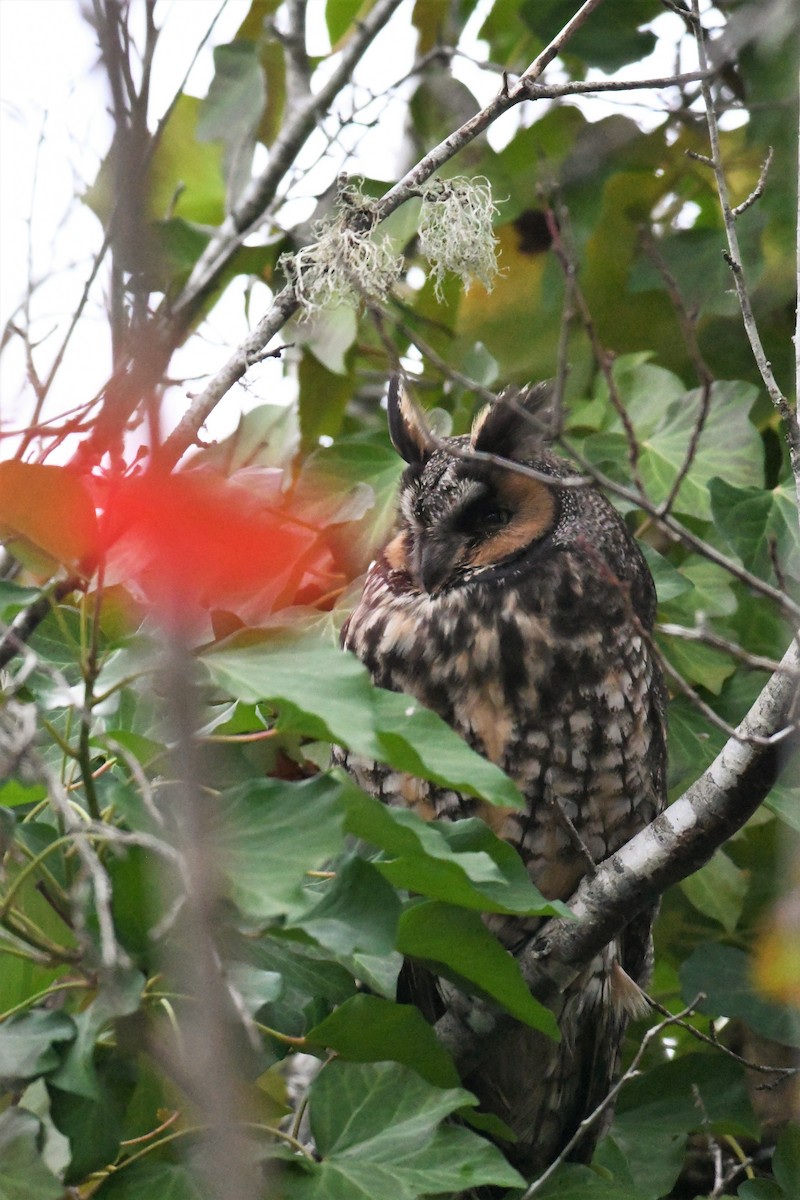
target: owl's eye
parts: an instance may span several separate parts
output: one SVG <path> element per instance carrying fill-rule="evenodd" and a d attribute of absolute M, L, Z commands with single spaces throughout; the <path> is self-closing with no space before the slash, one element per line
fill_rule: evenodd
<path fill-rule="evenodd" d="M 479 523 L 485 527 L 490 528 L 499 528 L 505 526 L 510 520 L 512 515 L 510 510 L 502 508 L 494 508 L 482 513 L 479 519 Z"/>
<path fill-rule="evenodd" d="M 483 499 L 464 508 L 457 516 L 455 523 L 455 528 L 457 532 L 468 534 L 489 534 L 504 527 L 511 520 L 512 514 L 510 510 L 488 500 Z"/>

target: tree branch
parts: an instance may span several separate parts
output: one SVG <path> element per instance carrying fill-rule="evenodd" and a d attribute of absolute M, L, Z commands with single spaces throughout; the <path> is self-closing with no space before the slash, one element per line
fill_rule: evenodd
<path fill-rule="evenodd" d="M 339 92 L 349 80 L 355 67 L 371 43 L 399 6 L 400 0 L 378 0 L 362 22 L 342 52 L 339 64 L 321 90 L 304 103 L 292 106 L 291 111 L 270 151 L 269 163 L 263 173 L 251 182 L 242 199 L 200 257 L 182 294 L 171 308 L 171 320 L 185 329 L 198 304 L 257 222 L 262 218 L 292 162 Z M 293 19 L 298 16 L 293 5 Z"/>

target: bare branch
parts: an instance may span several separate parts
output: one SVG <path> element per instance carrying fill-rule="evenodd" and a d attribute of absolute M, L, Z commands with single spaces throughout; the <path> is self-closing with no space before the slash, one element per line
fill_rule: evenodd
<path fill-rule="evenodd" d="M 699 1001 L 699 997 L 682 1011 L 675 1015 L 667 1014 L 666 1018 L 646 1032 L 630 1065 L 595 1109 L 581 1121 L 575 1132 L 555 1159 L 524 1192 L 520 1200 L 532 1200 L 547 1181 L 562 1163 L 566 1162 L 587 1133 L 607 1110 L 613 1106 L 622 1088 L 639 1074 L 639 1066 L 650 1044 L 672 1025 L 683 1023 L 683 1019 L 692 1014 L 695 1006 Z"/>
<path fill-rule="evenodd" d="M 211 241 L 196 265 L 182 294 L 172 307 L 169 319 L 179 326 L 185 327 L 201 298 L 213 284 L 224 267 L 269 206 L 286 172 L 309 136 L 338 93 L 351 77 L 355 66 L 398 7 L 400 0 L 377 0 L 342 52 L 339 63 L 324 86 L 304 104 L 291 109 L 280 133 L 271 148 L 268 166 L 262 174 L 251 182 L 240 202 Z"/>
<path fill-rule="evenodd" d="M 774 148 L 770 146 L 766 157 L 763 163 L 759 178 L 756 187 L 745 200 L 732 209 L 733 216 L 737 218 L 755 203 L 763 194 L 766 183 L 767 176 L 771 165 L 774 153 Z"/>
<path fill-rule="evenodd" d="M 732 273 L 745 328 L 757 366 L 771 400 L 783 419 L 798 496 L 800 500 L 800 422 L 797 415 L 791 408 L 775 378 L 760 338 L 744 273 L 736 226 L 736 219 L 730 201 L 726 177 L 722 161 L 720 140 L 714 100 L 707 76 L 701 82 L 701 90 L 705 107 L 713 167 L 727 238 L 728 250 L 725 256 Z M 691 17 L 701 71 L 708 73 L 709 65 L 704 32 L 699 10 L 699 0 L 693 0 Z"/>

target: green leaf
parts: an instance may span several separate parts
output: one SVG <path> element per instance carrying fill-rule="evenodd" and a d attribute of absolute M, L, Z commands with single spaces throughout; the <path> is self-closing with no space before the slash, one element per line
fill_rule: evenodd
<path fill-rule="evenodd" d="M 793 1200 L 793 1193 L 786 1193 L 775 1180 L 758 1179 L 756 1180 L 748 1180 L 741 1184 L 737 1193 L 738 1200 Z"/>
<path fill-rule="evenodd" d="M 697 910 L 719 922 L 730 934 L 735 930 L 741 917 L 749 882 L 748 873 L 739 869 L 723 851 L 719 850 L 704 866 L 684 880 L 680 885 L 684 893 Z"/>
<path fill-rule="evenodd" d="M 227 644 L 204 655 L 202 660 L 215 683 L 240 700 L 265 700 L 280 711 L 279 728 L 322 740 L 339 743 L 353 751 L 448 788 L 483 797 L 491 803 L 517 808 L 523 804 L 518 790 L 501 770 L 477 754 L 439 717 L 408 697 L 374 687 L 365 668 L 354 656 L 311 638 L 291 639 L 278 635 L 255 643 Z"/>
<path fill-rule="evenodd" d="M 763 477 L 763 451 L 760 436 L 747 416 L 758 393 L 752 384 L 719 381 L 712 386 L 709 412 L 690 467 L 675 499 L 674 510 L 700 519 L 711 520 L 712 512 L 709 484 L 713 476 L 732 480 L 740 484 L 761 484 Z M 671 405 L 654 431 L 643 438 L 639 463 L 643 482 L 652 502 L 658 504 L 665 500 L 679 471 L 683 466 L 696 426 L 701 405 L 701 392 L 696 390 L 685 395 Z"/>
<path fill-rule="evenodd" d="M 292 462 L 300 443 L 297 408 L 292 405 L 277 405 L 263 404 L 241 415 L 235 432 L 204 450 L 198 457 L 203 464 L 213 466 L 229 475 L 248 467 L 262 467 L 285 468 Z M 276 493 L 280 492 L 282 480 L 276 473 L 275 480 Z"/>
<path fill-rule="evenodd" d="M 413 811 L 385 806 L 353 788 L 345 795 L 347 831 L 381 849 L 389 856 L 388 861 L 380 861 L 375 865 L 396 887 L 465 907 L 485 911 L 534 915 L 569 915 L 569 910 L 560 902 L 547 901 L 533 885 L 519 856 L 509 844 L 496 837 L 482 820 L 472 819 L 449 822 L 425 821 Z"/>
<path fill-rule="evenodd" d="M 34 804 L 47 797 L 47 790 L 44 785 L 36 784 L 26 785 L 11 779 L 0 786 L 0 806 L 11 808 L 21 805 Z"/>
<path fill-rule="evenodd" d="M 215 73 L 205 99 L 201 102 L 197 124 L 198 141 L 221 141 L 225 147 L 224 168 L 228 192 L 228 207 L 232 206 L 249 180 L 256 135 L 266 103 L 266 86 L 257 46 L 251 40 L 238 40 L 226 45 L 218 45 L 213 50 Z"/>
<path fill-rule="evenodd" d="M 241 997 L 248 1012 L 254 1015 L 267 1004 L 271 1003 L 280 997 L 284 988 L 283 978 L 278 972 L 262 970 L 247 963 L 235 963 L 227 968 L 226 975 Z"/>
<path fill-rule="evenodd" d="M 139 1161 L 122 1171 L 111 1175 L 94 1194 L 100 1200 L 197 1200 L 206 1200 L 207 1192 L 196 1176 L 186 1165 L 164 1162 Z"/>
<path fill-rule="evenodd" d="M 336 1061 L 325 1067 L 312 1085 L 309 1106 L 310 1125 L 321 1162 L 296 1167 L 285 1177 L 285 1200 L 405 1200 L 482 1185 L 519 1186 L 523 1181 L 496 1148 L 465 1128 L 439 1127 L 442 1120 L 458 1108 L 476 1103 L 471 1094 L 460 1089 L 434 1089 L 410 1069 L 393 1063 L 359 1064 Z"/>
<path fill-rule="evenodd" d="M 355 575 L 365 570 L 376 549 L 387 537 L 394 520 L 398 485 L 403 465 L 398 455 L 387 445 L 339 442 L 335 446 L 317 449 L 305 462 L 298 481 L 296 494 L 299 506 L 305 511 L 305 498 L 318 505 L 320 497 L 335 498 L 351 492 L 356 487 L 370 486 L 372 503 L 365 508 L 362 519 L 347 525 L 331 541 L 333 552 L 349 575 Z"/>
<path fill-rule="evenodd" d="M 76 1025 L 67 1013 L 33 1010 L 11 1018 L 0 1025 L 0 1081 L 5 1088 L 19 1082 L 32 1079 L 47 1072 L 58 1065 L 61 1055 L 55 1044 L 71 1041 L 76 1036 Z"/>
<path fill-rule="evenodd" d="M 357 995 L 348 1000 L 320 1024 L 308 1032 L 305 1039 L 335 1052 L 343 1058 L 355 1062 L 395 1061 L 409 1067 L 435 1087 L 445 1088 L 458 1087 L 459 1077 L 451 1057 L 438 1042 L 434 1031 L 415 1006 L 395 1003 L 375 996 Z"/>
<path fill-rule="evenodd" d="M 336 376 L 351 376 L 344 358 L 356 339 L 358 328 L 358 320 L 356 312 L 347 305 L 340 305 L 335 308 L 326 309 L 303 319 L 298 324 L 294 339 L 307 347 L 319 363 L 330 373 Z M 352 377 L 349 381 L 352 390 Z"/>
<path fill-rule="evenodd" d="M 54 1075 L 47 1083 L 50 1100 L 50 1114 L 57 1129 L 68 1138 L 70 1145 L 70 1162 L 65 1174 L 65 1183 L 79 1183 L 90 1173 L 116 1160 L 124 1133 L 124 1117 L 135 1087 L 136 1079 L 133 1062 L 105 1052 L 98 1055 L 93 1071 L 93 1088 L 92 1095 L 71 1090 L 64 1090 L 53 1083 Z"/>
<path fill-rule="evenodd" d="M 352 974 L 338 963 L 330 961 L 328 956 L 314 944 L 307 945 L 274 936 L 264 935 L 256 941 L 249 939 L 238 948 L 237 958 L 244 960 L 242 969 L 280 977 L 282 984 L 279 996 L 265 1005 L 260 1017 L 272 1027 L 300 1036 L 326 1016 L 334 1006 L 342 1003 L 354 994 L 356 986 Z M 250 994 L 248 979 L 244 978 L 244 993 L 246 1003 Z"/>
<path fill-rule="evenodd" d="M 732 576 L 724 568 L 697 555 L 691 555 L 680 565 L 680 573 L 692 585 L 692 589 L 668 603 L 666 611 L 670 617 L 687 618 L 693 623 L 695 614 L 699 612 L 708 617 L 728 616 L 735 612 L 737 605 Z"/>
<path fill-rule="evenodd" d="M 327 0 L 325 7 L 325 19 L 331 46 L 336 49 L 340 40 L 354 22 L 360 11 L 364 6 L 364 0 Z"/>
<path fill-rule="evenodd" d="M 557 1040 L 561 1037 L 553 1013 L 532 997 L 523 979 L 517 961 L 488 930 L 478 913 L 435 901 L 426 900 L 411 905 L 404 913 L 400 921 L 397 946 L 403 954 L 421 960 L 436 971 L 472 985 L 485 995 L 493 998 L 519 1020 Z"/>
<path fill-rule="evenodd" d="M 612 1133 L 616 1141 L 624 1148 L 633 1176 L 646 1185 L 649 1155 L 659 1136 L 664 1139 L 702 1129 L 708 1122 L 713 1131 L 741 1137 L 757 1136 L 757 1124 L 748 1098 L 744 1071 L 739 1064 L 719 1053 L 690 1052 L 661 1063 L 633 1079 L 621 1092 Z M 667 1179 L 670 1157 L 666 1144 L 662 1168 Z M 697 1093 L 702 1098 L 702 1109 L 697 1105 Z M 672 1183 L 667 1181 L 664 1190 L 669 1191 Z M 636 1149 L 641 1138 L 641 1152 Z"/>
<path fill-rule="evenodd" d="M 685 788 L 699 776 L 713 760 L 725 741 L 725 734 L 715 726 L 711 725 L 687 698 L 680 696 L 671 702 L 669 716 L 669 786 Z"/>
<path fill-rule="evenodd" d="M 750 983 L 752 968 L 750 957 L 743 951 L 723 945 L 708 944 L 698 947 L 682 965 L 679 971 L 683 996 L 688 1004 L 701 991 L 707 998 L 698 1005 L 698 1010 L 714 1016 L 739 1017 L 755 1031 L 770 1039 L 789 1045 L 800 1045 L 800 1034 L 796 1020 L 789 1011 L 762 999 L 753 989 Z"/>
<path fill-rule="evenodd" d="M 576 1164 L 562 1164 L 536 1193 L 537 1200 L 596 1200 L 646 1200 L 641 1192 L 630 1184 L 627 1180 L 620 1180 L 601 1165 L 598 1169 Z"/>
<path fill-rule="evenodd" d="M 310 452 L 316 448 L 322 436 L 333 437 L 340 433 L 345 411 L 352 397 L 355 385 L 353 372 L 347 368 L 346 361 L 342 359 L 342 373 L 335 374 L 312 353 L 303 353 L 298 367 L 299 399 L 299 412 L 303 446 Z M 371 503 L 374 503 L 374 493 L 370 488 Z"/>
<path fill-rule="evenodd" d="M 72 1018 L 77 1029 L 77 1033 L 59 1067 L 50 1077 L 49 1082 L 70 1096 L 96 1100 L 100 1098 L 101 1088 L 94 1063 L 97 1038 L 113 1019 L 133 1013 L 138 1009 L 145 980 L 141 972 L 132 969 L 120 970 L 113 976 L 105 979 L 95 999 L 89 1007 Z"/>
<path fill-rule="evenodd" d="M 64 1187 L 43 1162 L 39 1150 L 41 1124 L 35 1116 L 21 1107 L 11 1107 L 0 1115 L 0 1200 L 59 1200 L 64 1194 Z"/>
<path fill-rule="evenodd" d="M 640 546 L 652 575 L 656 588 L 659 604 L 662 605 L 691 590 L 693 585 L 683 572 L 678 570 L 662 555 L 646 543 L 639 542 Z"/>
<path fill-rule="evenodd" d="M 230 896 L 243 912 L 253 919 L 261 920 L 287 913 L 305 913 L 309 901 L 303 889 L 308 882 L 306 871 L 318 869 L 341 850 L 344 813 L 341 802 L 344 786 L 328 776 L 318 776 L 301 783 L 289 783 L 273 779 L 253 780 L 227 793 L 220 826 L 215 836 L 221 871 L 227 880 Z"/>
<path fill-rule="evenodd" d="M 169 216 L 204 225 L 219 225 L 223 219 L 225 211 L 225 189 L 222 171 L 222 147 L 217 143 L 203 143 L 198 136 L 198 127 L 203 101 L 181 92 L 165 125 L 151 163 L 148 208 L 154 220 Z"/>
<path fill-rule="evenodd" d="M 669 660 L 675 668 L 688 682 L 698 684 L 715 695 L 719 695 L 726 680 L 730 678 L 736 669 L 736 664 L 728 654 L 716 648 L 702 643 L 660 633 L 657 639 Z"/>
<path fill-rule="evenodd" d="M 332 951 L 342 960 L 358 952 L 374 956 L 388 955 L 393 951 L 401 906 L 396 893 L 373 866 L 360 858 L 352 857 L 338 867 L 335 879 L 327 881 L 319 903 L 286 928 L 304 931 L 322 946 Z"/>
<path fill-rule="evenodd" d="M 796 832 L 800 834 L 800 789 L 782 784 L 772 789 L 764 803 L 766 807 Z"/>
<path fill-rule="evenodd" d="M 763 579 L 774 578 L 773 553 L 777 558 L 781 573 L 800 580 L 800 539 L 796 498 L 793 490 L 786 485 L 767 490 L 756 487 L 733 487 L 723 479 L 711 479 L 709 486 L 714 522 L 731 548 L 749 571 Z"/>
<path fill-rule="evenodd" d="M 612 72 L 629 62 L 636 62 L 647 56 L 655 46 L 655 33 L 639 28 L 652 20 L 659 14 L 659 5 L 653 0 L 607 0 L 603 7 L 601 32 L 590 20 L 584 29 L 579 28 L 565 46 L 565 52 L 569 57 L 576 56 L 587 64 Z M 572 0 L 524 0 L 519 9 L 520 18 L 546 44 L 576 12 Z"/>
<path fill-rule="evenodd" d="M 800 1128 L 796 1125 L 789 1125 L 781 1134 L 778 1141 L 773 1160 L 773 1169 L 776 1181 L 780 1184 L 788 1198 L 800 1182 Z"/>

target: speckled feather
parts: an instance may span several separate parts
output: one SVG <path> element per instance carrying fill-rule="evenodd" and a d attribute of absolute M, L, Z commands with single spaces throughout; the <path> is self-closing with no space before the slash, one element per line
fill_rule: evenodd
<path fill-rule="evenodd" d="M 519 851 L 533 881 L 548 898 L 567 899 L 589 867 L 615 851 L 662 809 L 665 793 L 665 688 L 648 642 L 656 605 L 653 584 L 639 549 L 616 511 L 593 486 L 558 486 L 575 475 L 573 466 L 545 450 L 533 418 L 544 393 L 508 394 L 475 424 L 472 437 L 449 440 L 459 457 L 433 444 L 418 413 L 395 384 L 390 397 L 390 427 L 395 445 L 410 464 L 401 487 L 399 530 L 368 572 L 362 598 L 343 631 L 343 644 L 365 662 L 377 685 L 411 695 L 441 715 L 470 745 L 507 771 L 525 796 L 525 810 L 509 813 L 341 751 L 336 753 L 363 789 L 388 804 L 413 807 L 424 816 L 451 819 L 480 815 Z M 465 1084 L 514 1130 L 519 1140 L 507 1154 L 529 1177 L 546 1165 L 607 1090 L 616 1066 L 631 988 L 616 963 L 636 982 L 645 982 L 650 966 L 650 914 L 643 914 L 594 962 L 565 994 L 559 1018 L 563 1040 L 559 1045 L 498 1014 L 485 1035 L 479 1060 L 466 1066 Z M 444 1004 L 475 1024 L 474 1001 L 411 965 L 404 975 L 405 999 L 414 999 L 432 1020 Z M 486 921 L 509 950 L 517 951 L 537 928 L 537 920 L 494 915 Z M 523 462 L 540 475 L 539 480 L 469 456 L 470 448 Z"/>

